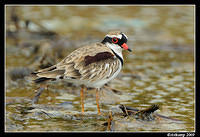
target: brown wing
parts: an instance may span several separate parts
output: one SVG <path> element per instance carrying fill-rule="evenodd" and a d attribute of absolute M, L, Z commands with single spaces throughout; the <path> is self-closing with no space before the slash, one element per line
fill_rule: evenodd
<path fill-rule="evenodd" d="M 118 69 L 120 65 L 120 61 L 117 58 L 113 57 L 114 58 L 110 58 L 103 61 L 103 60 L 98 62 L 89 64 L 85 69 L 80 71 L 82 78 L 81 76 L 80 80 L 86 80 L 90 82 L 97 81 L 103 79 L 107 79 L 113 75 Z"/>
<path fill-rule="evenodd" d="M 106 73 L 106 72 L 111 75 L 115 70 L 114 69 L 112 73 L 106 66 L 113 66 L 113 64 L 119 65 L 117 64 L 119 64 L 118 60 L 109 48 L 108 48 L 104 45 L 100 43 L 96 43 L 95 45 L 91 45 L 83 47 L 78 49 L 73 52 L 57 65 L 60 66 L 60 67 L 64 65 L 65 67 L 65 77 L 70 77 L 76 79 L 85 80 L 89 80 L 91 79 L 96 80 L 100 73 L 101 74 Z M 97 76 L 96 78 L 93 77 Z M 99 77 L 99 78 L 100 79 L 102 77 Z"/>
<path fill-rule="evenodd" d="M 51 78 L 55 78 L 59 77 L 61 78 L 65 77 L 71 79 L 71 78 L 76 79 L 84 80 L 91 79 L 99 79 L 102 77 L 97 78 L 97 77 L 103 75 L 101 74 L 107 73 L 108 75 L 107 76 L 111 75 L 116 71 L 115 69 L 117 64 L 119 67 L 119 62 L 117 58 L 115 58 L 115 57 L 111 50 L 104 45 L 100 43 L 96 43 L 94 44 L 82 47 L 74 51 L 70 54 L 67 57 L 57 64 L 53 66 L 46 69 L 40 70 L 38 72 L 37 76 L 42 77 Z M 112 70 L 107 69 L 110 68 L 107 66 L 111 66 Z"/>

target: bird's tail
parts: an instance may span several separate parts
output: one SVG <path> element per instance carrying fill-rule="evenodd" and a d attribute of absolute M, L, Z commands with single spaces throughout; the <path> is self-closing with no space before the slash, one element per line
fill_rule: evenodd
<path fill-rule="evenodd" d="M 58 79 L 57 78 L 63 77 L 63 76 L 65 72 L 65 70 L 63 69 L 56 69 L 58 68 L 54 65 L 55 66 L 52 66 L 48 68 L 43 69 L 36 72 L 34 72 L 31 74 L 37 77 L 37 79 L 33 80 L 35 83 L 42 83 L 48 81 L 52 80 L 51 81 Z"/>

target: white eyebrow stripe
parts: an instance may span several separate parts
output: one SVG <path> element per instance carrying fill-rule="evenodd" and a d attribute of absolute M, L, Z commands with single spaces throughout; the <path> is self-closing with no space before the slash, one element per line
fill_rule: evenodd
<path fill-rule="evenodd" d="M 127 39 L 129 38 L 123 33 L 122 33 L 126 38 Z"/>
<path fill-rule="evenodd" d="M 105 35 L 112 38 L 115 37 L 121 39 L 122 37 L 121 33 L 120 35 L 107 35 L 109 34 Z"/>

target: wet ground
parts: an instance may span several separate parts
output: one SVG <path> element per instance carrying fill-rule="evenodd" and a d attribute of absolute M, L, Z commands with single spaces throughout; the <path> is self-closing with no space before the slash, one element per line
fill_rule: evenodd
<path fill-rule="evenodd" d="M 6 10 L 6 74 L 5 127 L 5 131 L 109 131 L 105 124 L 108 120 L 110 111 L 112 114 L 111 131 L 130 131 L 134 132 L 143 131 L 194 131 L 195 115 L 195 86 L 194 80 L 195 76 L 194 59 L 194 8 L 191 6 L 132 6 L 62 6 L 48 7 L 44 6 L 36 7 L 25 6 L 21 7 L 7 7 Z M 40 86 L 33 83 L 30 73 L 35 70 L 53 65 L 75 49 L 86 44 L 102 40 L 105 34 L 111 29 L 119 29 L 129 36 L 128 45 L 132 48 L 133 53 L 123 52 L 125 61 L 123 69 L 117 78 L 110 82 L 107 86 L 116 90 L 111 90 L 104 87 L 100 93 L 100 105 L 102 112 L 101 116 L 97 116 L 97 111 L 95 97 L 95 92 L 92 88 L 86 92 L 85 99 L 85 115 L 81 115 L 80 96 L 80 88 L 64 81 L 51 82 L 41 95 L 37 103 L 32 104 L 32 100 Z M 119 109 L 120 104 L 141 110 L 149 107 L 157 103 L 161 108 L 154 113 L 181 120 L 182 122 L 175 121 L 168 119 L 158 119 L 151 121 L 139 121 L 130 116 L 126 117 L 117 115 L 123 112 Z"/>

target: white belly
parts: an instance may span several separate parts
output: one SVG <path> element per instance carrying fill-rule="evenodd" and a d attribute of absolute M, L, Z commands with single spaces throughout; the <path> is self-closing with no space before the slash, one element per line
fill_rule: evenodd
<path fill-rule="evenodd" d="M 112 76 L 107 79 L 103 79 L 95 82 L 93 83 L 88 83 L 85 85 L 89 87 L 100 88 L 111 80 L 115 78 L 119 73 L 120 72 L 122 67 L 121 62 L 120 63 L 119 68 Z"/>

